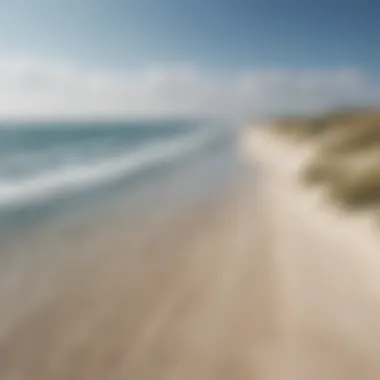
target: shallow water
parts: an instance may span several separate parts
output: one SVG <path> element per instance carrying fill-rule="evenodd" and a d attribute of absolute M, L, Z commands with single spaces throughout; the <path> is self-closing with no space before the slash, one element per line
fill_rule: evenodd
<path fill-rule="evenodd" d="M 21 128 L 0 130 L 0 229 L 1 243 L 5 242 L 4 230 L 8 238 L 22 228 L 39 225 L 48 217 L 59 218 L 69 211 L 87 208 L 123 193 L 126 203 L 133 194 L 143 192 L 148 185 L 155 186 L 177 176 L 177 173 L 207 165 L 218 156 L 219 166 L 223 165 L 226 176 L 234 160 L 232 154 L 233 136 L 230 131 L 217 127 L 201 127 L 197 124 L 183 123 L 165 125 L 152 123 L 144 125 L 133 123 L 102 125 L 60 125 L 28 125 Z M 212 183 L 216 173 L 211 173 L 207 182 Z M 192 187 L 201 187 L 199 183 L 193 182 Z"/>

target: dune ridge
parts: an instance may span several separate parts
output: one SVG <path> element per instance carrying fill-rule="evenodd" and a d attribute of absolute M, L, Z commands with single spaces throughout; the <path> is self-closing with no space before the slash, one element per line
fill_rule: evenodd
<path fill-rule="evenodd" d="M 260 127 L 254 126 L 244 138 L 253 158 L 258 160 L 262 166 L 264 186 L 267 186 L 268 201 L 272 209 L 272 221 L 275 231 L 276 247 L 273 254 L 277 259 L 278 277 L 281 281 L 283 348 L 281 356 L 286 363 L 282 379 L 378 379 L 380 375 L 378 356 L 380 348 L 380 242 L 377 227 L 369 213 L 352 214 L 327 202 L 323 190 L 304 186 L 301 174 L 315 154 L 315 146 L 283 137 L 271 127 Z"/>

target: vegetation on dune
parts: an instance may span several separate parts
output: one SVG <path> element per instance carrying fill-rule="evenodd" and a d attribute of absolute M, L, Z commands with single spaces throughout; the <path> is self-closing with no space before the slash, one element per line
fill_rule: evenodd
<path fill-rule="evenodd" d="M 310 164 L 305 166 L 306 167 L 302 174 L 302 179 L 305 184 L 310 185 L 314 185 L 323 184 L 329 181 L 336 179 L 343 174 L 344 170 L 346 170 L 346 166 L 343 161 L 334 157 L 330 156 L 331 157 L 318 157 L 314 158 Z"/>
<path fill-rule="evenodd" d="M 376 164 L 362 169 L 356 173 L 351 173 L 351 175 L 341 177 L 332 181 L 328 184 L 329 192 L 333 200 L 346 208 L 353 209 L 363 208 L 371 206 L 380 202 L 380 165 Z"/>
<path fill-rule="evenodd" d="M 298 139 L 305 139 L 309 138 L 313 136 L 317 136 L 323 132 L 327 128 L 327 124 L 324 119 L 319 117 L 313 118 L 295 118 L 290 118 L 280 119 L 275 123 L 274 127 L 276 131 L 287 136 Z"/>
<path fill-rule="evenodd" d="M 380 146 L 380 116 L 377 122 L 370 121 L 366 122 L 361 120 L 354 125 L 348 125 L 346 131 L 342 126 L 337 134 L 335 139 L 327 140 L 322 149 L 324 153 L 331 152 L 348 153 L 363 149 L 366 150 L 374 146 Z"/>
<path fill-rule="evenodd" d="M 380 203 L 380 109 L 362 110 L 345 110 L 307 118 L 303 117 L 295 118 L 279 118 L 273 129 L 282 135 L 313 142 L 316 148 L 315 155 L 306 166 L 302 173 L 302 182 L 310 186 L 322 186 L 327 189 L 329 197 L 336 203 L 350 210 L 357 210 L 369 207 L 377 207 Z"/>

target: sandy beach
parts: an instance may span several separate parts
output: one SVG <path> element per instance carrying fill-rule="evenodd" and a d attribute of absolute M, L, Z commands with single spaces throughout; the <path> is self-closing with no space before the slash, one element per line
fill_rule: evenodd
<path fill-rule="evenodd" d="M 325 380 L 376 379 L 380 377 L 378 358 L 380 347 L 380 318 L 379 241 L 369 218 L 345 218 L 323 205 L 318 194 L 307 193 L 297 182 L 296 174 L 308 155 L 308 151 L 287 145 L 259 129 L 249 129 L 242 137 L 242 155 L 253 162 L 260 162 L 260 177 L 248 178 L 223 197 L 180 215 L 169 215 L 164 222 L 157 220 L 143 227 L 137 223 L 126 232 L 121 227 L 104 237 L 104 229 L 90 231 L 71 243 L 70 249 L 97 252 L 93 259 L 75 271 L 65 285 L 30 315 L 15 322 L 2 336 L 0 347 L 0 379 L 10 379 L 212 379 Z"/>
<path fill-rule="evenodd" d="M 143 230 L 138 224 L 126 234 L 119 230 L 100 240 L 95 230 L 70 245 L 70 249 L 98 250 L 96 257 L 71 276 L 70 285 L 66 285 L 32 314 L 16 323 L 2 336 L 0 358 L 0 379 L 232 379 L 253 379 L 264 373 L 267 344 L 276 333 L 276 303 L 270 251 L 271 238 L 267 227 L 266 212 L 259 201 L 260 196 L 256 182 L 248 180 L 221 198 L 181 215 L 171 216 L 164 223 L 153 222 Z"/>
<path fill-rule="evenodd" d="M 276 246 L 272 254 L 277 264 L 281 292 L 279 296 L 282 315 L 280 321 L 281 343 L 278 347 L 283 365 L 282 376 L 278 375 L 277 379 L 378 379 L 380 375 L 378 356 L 380 348 L 380 285 L 378 273 L 380 269 L 378 228 L 369 213 L 348 214 L 332 205 L 321 190 L 304 189 L 299 180 L 299 173 L 313 153 L 313 147 L 285 141 L 264 130 L 259 130 L 244 137 L 248 148 L 266 169 L 266 184 L 273 213 L 272 223 L 275 233 Z"/>

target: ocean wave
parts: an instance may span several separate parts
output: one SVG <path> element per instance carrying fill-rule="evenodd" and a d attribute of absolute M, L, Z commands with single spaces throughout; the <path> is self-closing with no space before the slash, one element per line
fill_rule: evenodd
<path fill-rule="evenodd" d="M 96 164 L 77 165 L 67 166 L 53 172 L 49 171 L 38 175 L 32 178 L 0 183 L 0 207 L 2 209 L 13 206 L 43 200 L 59 194 L 63 194 L 78 189 L 94 185 L 134 173 L 156 163 L 161 163 L 192 152 L 200 148 L 217 134 L 215 131 L 203 131 L 180 137 L 170 138 L 165 141 L 152 143 L 140 148 Z"/>

